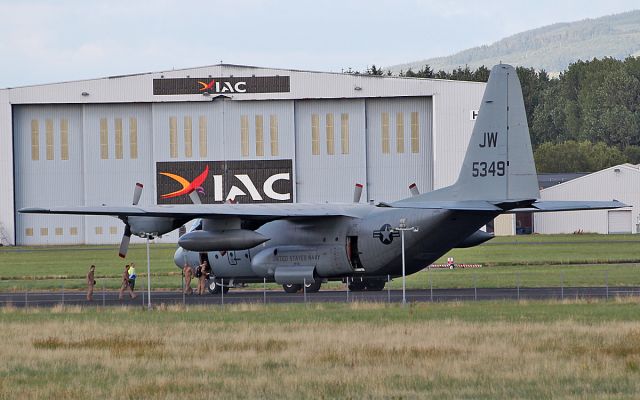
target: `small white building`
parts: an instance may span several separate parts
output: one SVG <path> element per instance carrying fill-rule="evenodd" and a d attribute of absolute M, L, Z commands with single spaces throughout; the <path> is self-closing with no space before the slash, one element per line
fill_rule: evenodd
<path fill-rule="evenodd" d="M 541 200 L 577 200 L 604 201 L 619 200 L 630 207 L 612 210 L 578 211 L 567 212 L 534 213 L 534 232 L 544 234 L 572 233 L 577 231 L 606 234 L 611 233 L 640 233 L 640 165 L 623 164 L 615 166 L 541 190 Z"/>

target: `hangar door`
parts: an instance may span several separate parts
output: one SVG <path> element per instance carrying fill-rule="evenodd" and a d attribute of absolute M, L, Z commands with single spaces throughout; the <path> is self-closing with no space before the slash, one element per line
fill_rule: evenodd
<path fill-rule="evenodd" d="M 608 213 L 608 233 L 613 234 L 632 233 L 631 210 L 609 210 Z"/>

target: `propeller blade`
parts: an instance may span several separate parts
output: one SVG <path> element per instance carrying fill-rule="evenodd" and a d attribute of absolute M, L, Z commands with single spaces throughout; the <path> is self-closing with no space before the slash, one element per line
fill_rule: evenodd
<path fill-rule="evenodd" d="M 363 189 L 363 185 L 358 183 L 356 183 L 354 190 L 353 198 L 353 202 L 355 203 L 359 203 L 362 193 Z"/>
<path fill-rule="evenodd" d="M 416 196 L 420 194 L 419 189 L 417 187 L 416 183 L 412 183 L 409 187 L 410 191 L 412 195 L 412 196 Z"/>
<path fill-rule="evenodd" d="M 133 203 L 131 204 L 136 205 L 137 205 L 140 199 L 142 192 L 143 188 L 143 184 L 139 183 L 136 183 L 136 186 L 134 192 Z"/>
<path fill-rule="evenodd" d="M 201 200 L 196 190 L 193 190 L 190 194 L 189 192 L 189 197 L 191 200 L 193 204 L 202 204 L 201 201 Z"/>
<path fill-rule="evenodd" d="M 125 258 L 127 253 L 131 237 L 131 230 L 128 224 L 126 225 L 125 226 L 125 231 L 122 238 L 119 251 L 119 255 L 121 258 Z"/>

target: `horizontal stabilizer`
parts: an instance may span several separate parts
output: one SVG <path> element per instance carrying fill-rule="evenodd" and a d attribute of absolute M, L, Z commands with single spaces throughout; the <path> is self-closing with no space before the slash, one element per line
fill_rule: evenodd
<path fill-rule="evenodd" d="M 462 200 L 458 201 L 417 201 L 415 202 L 405 201 L 393 203 L 391 206 L 395 208 L 431 209 L 439 209 L 461 211 L 469 211 L 490 212 L 503 211 L 503 209 L 487 201 L 477 200 Z"/>
<path fill-rule="evenodd" d="M 532 203 L 531 207 L 514 209 L 509 211 L 509 213 L 518 212 L 544 212 L 567 211 L 589 210 L 608 209 L 613 209 L 627 207 L 629 206 L 616 200 L 610 201 L 541 201 L 543 200 Z"/>

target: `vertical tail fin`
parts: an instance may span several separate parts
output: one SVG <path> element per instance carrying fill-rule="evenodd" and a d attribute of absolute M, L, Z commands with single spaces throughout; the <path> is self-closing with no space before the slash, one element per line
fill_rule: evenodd
<path fill-rule="evenodd" d="M 459 177 L 454 185 L 407 199 L 407 201 L 454 200 L 518 201 L 539 198 L 538 184 L 521 88 L 515 69 L 511 65 L 499 64 L 492 68 Z"/>

